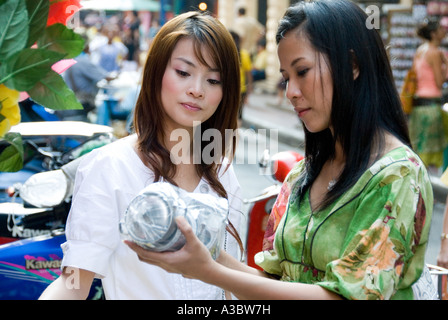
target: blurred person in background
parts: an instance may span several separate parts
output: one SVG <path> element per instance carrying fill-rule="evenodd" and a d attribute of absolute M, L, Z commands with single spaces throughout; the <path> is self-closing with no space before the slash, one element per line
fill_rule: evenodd
<path fill-rule="evenodd" d="M 248 101 L 249 94 L 253 91 L 252 64 L 251 57 L 247 50 L 241 48 L 241 41 L 240 37 L 238 33 L 234 31 L 230 31 L 238 51 L 240 59 L 240 70 L 241 92 L 241 98 L 238 118 L 240 123 L 242 120 L 242 116 L 244 105 L 246 105 Z"/>
<path fill-rule="evenodd" d="M 266 50 L 266 40 L 267 39 L 263 38 L 258 41 L 257 46 L 257 52 L 254 57 L 253 61 L 252 76 L 254 82 L 264 80 L 266 79 L 266 71 L 268 54 Z"/>
<path fill-rule="evenodd" d="M 59 110 L 55 113 L 63 120 L 67 120 L 88 121 L 88 112 L 95 110 L 95 98 L 99 90 L 97 83 L 105 78 L 108 82 L 114 78 L 108 74 L 109 73 L 98 65 L 92 62 L 90 58 L 89 43 L 87 37 L 84 37 L 85 45 L 83 52 L 79 56 L 75 58 L 76 63 L 63 73 L 63 77 L 69 88 L 73 90 L 78 100 L 83 105 L 83 110 Z"/>
<path fill-rule="evenodd" d="M 240 48 L 245 50 L 252 56 L 256 54 L 256 46 L 258 41 L 264 34 L 264 28 L 262 24 L 257 20 L 255 18 L 251 17 L 246 14 L 246 8 L 241 7 L 238 11 L 238 15 L 235 21 L 234 29 L 238 34 L 240 38 Z"/>
<path fill-rule="evenodd" d="M 125 46 L 119 36 L 119 29 L 118 25 L 114 24 L 109 24 L 104 26 L 104 33 L 107 38 L 107 43 L 104 44 L 97 47 L 96 51 L 99 57 L 98 65 L 108 72 L 119 72 L 120 70 L 122 60 L 126 57 L 129 52 L 128 48 Z"/>
<path fill-rule="evenodd" d="M 446 79 L 448 62 L 444 53 L 439 47 L 446 34 L 445 28 L 441 26 L 438 20 L 431 20 L 427 19 L 417 30 L 417 35 L 422 38 L 424 42 L 418 47 L 413 62 L 413 66 L 417 76 L 417 88 L 414 100 L 412 112 L 409 116 L 409 132 L 412 145 L 414 149 L 428 168 L 430 174 L 440 175 L 439 169 L 443 166 L 443 152 L 446 144 L 444 127 L 442 117 L 442 86 Z"/>

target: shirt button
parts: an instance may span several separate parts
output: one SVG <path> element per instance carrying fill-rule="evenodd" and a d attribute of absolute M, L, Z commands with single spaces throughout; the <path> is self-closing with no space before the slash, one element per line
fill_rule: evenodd
<path fill-rule="evenodd" d="M 209 186 L 206 184 L 202 184 L 200 187 L 200 192 L 203 193 L 209 193 Z"/>

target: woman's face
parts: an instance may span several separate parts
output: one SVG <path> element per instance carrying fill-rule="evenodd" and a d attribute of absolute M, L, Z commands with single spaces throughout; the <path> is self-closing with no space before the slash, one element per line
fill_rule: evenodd
<path fill-rule="evenodd" d="M 306 37 L 302 34 L 298 35 L 293 31 L 289 31 L 280 42 L 278 46 L 278 54 L 280 62 L 280 70 L 287 84 L 286 95 L 294 107 L 294 109 L 306 127 L 311 132 L 319 132 L 331 126 L 330 120 L 333 91 L 333 83 L 329 67 L 326 62 L 323 55 L 316 51 Z"/>
<path fill-rule="evenodd" d="M 196 56 L 192 40 L 188 38 L 182 38 L 177 44 L 167 65 L 162 81 L 161 98 L 164 110 L 167 116 L 165 120 L 165 129 L 172 130 L 179 128 L 183 128 L 188 130 L 192 129 L 194 124 L 202 123 L 211 117 L 217 109 L 222 99 L 223 95 L 220 72 L 216 67 L 206 49 L 202 49 L 202 55 L 209 66 L 201 64 Z"/>
<path fill-rule="evenodd" d="M 436 40 L 441 41 L 443 40 L 446 35 L 447 32 L 445 28 L 441 25 L 440 25 L 436 31 L 434 31 L 433 37 L 436 37 Z"/>

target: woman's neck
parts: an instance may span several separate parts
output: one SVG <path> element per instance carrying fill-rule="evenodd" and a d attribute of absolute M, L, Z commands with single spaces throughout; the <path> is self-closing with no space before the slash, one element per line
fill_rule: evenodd
<path fill-rule="evenodd" d="M 336 142 L 335 147 L 335 154 L 333 159 L 332 160 L 333 163 L 338 164 L 338 165 L 343 167 L 345 165 L 346 159 L 342 146 L 340 143 L 341 142 Z"/>
<path fill-rule="evenodd" d="M 434 48 L 438 48 L 440 46 L 441 42 L 439 39 L 434 38 L 432 39 L 429 41 L 428 40 L 428 45 Z"/>
<path fill-rule="evenodd" d="M 164 145 L 166 149 L 170 152 L 171 159 L 174 163 L 179 164 L 180 162 L 185 163 L 192 163 L 193 159 L 194 149 L 193 136 L 193 132 L 186 130 L 178 130 L 174 135 L 172 131 L 166 132 L 164 139 Z"/>

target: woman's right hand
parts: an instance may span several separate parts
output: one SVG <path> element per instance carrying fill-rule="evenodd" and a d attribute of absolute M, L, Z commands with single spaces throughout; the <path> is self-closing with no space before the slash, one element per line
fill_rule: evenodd
<path fill-rule="evenodd" d="M 124 241 L 128 246 L 137 253 L 140 261 L 155 265 L 162 268 L 168 272 L 181 274 L 187 278 L 201 279 L 202 280 L 216 263 L 212 258 L 209 251 L 202 242 L 198 239 L 193 230 L 184 217 L 178 217 L 176 221 L 180 231 L 182 232 L 186 240 L 186 243 L 182 249 L 174 252 L 155 252 L 147 250 L 130 241 Z"/>

